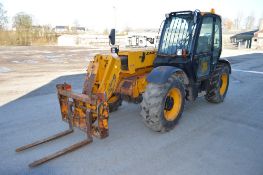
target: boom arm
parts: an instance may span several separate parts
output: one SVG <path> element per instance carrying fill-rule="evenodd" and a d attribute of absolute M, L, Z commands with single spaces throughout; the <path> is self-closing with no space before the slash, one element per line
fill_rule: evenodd
<path fill-rule="evenodd" d="M 101 55 L 99 54 L 95 56 L 94 61 L 90 62 L 87 71 L 87 75 L 85 80 L 83 93 L 88 95 L 100 93 L 105 95 L 105 100 L 107 100 L 110 98 L 117 87 L 118 82 L 121 69 L 121 63 L 118 57 L 113 55 Z M 91 77 L 92 75 L 92 79 L 91 81 Z"/>

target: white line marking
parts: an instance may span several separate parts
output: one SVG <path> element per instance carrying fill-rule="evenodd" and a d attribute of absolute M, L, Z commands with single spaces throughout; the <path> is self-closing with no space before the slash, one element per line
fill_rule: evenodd
<path fill-rule="evenodd" d="M 255 71 L 244 70 L 236 69 L 231 69 L 234 71 L 241 72 L 250 73 L 259 74 L 263 74 L 263 72 Z"/>

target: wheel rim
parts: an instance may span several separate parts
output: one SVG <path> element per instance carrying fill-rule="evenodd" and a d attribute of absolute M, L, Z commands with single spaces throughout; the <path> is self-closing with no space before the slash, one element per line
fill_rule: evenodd
<path fill-rule="evenodd" d="M 225 93 L 227 88 L 228 81 L 228 78 L 227 73 L 223 73 L 221 76 L 220 83 L 220 94 L 222 97 Z"/>
<path fill-rule="evenodd" d="M 176 88 L 172 88 L 168 93 L 165 100 L 164 111 L 164 116 L 167 121 L 172 121 L 176 119 L 180 111 L 182 102 L 181 95 L 181 94 L 180 90 Z"/>

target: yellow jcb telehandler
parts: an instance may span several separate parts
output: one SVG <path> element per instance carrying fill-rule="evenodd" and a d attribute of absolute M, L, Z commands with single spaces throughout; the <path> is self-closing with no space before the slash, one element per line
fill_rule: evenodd
<path fill-rule="evenodd" d="M 220 59 L 222 48 L 222 37 L 221 20 L 220 16 L 215 14 L 213 10 L 210 12 L 203 12 L 197 11 L 186 11 L 172 12 L 167 14 L 160 34 L 160 38 L 157 50 L 129 51 L 119 51 L 119 47 L 115 45 L 115 29 L 111 30 L 110 37 L 111 49 L 111 53 L 107 55 L 97 54 L 88 66 L 82 93 L 78 93 L 72 92 L 71 85 L 66 83 L 57 85 L 57 93 L 60 106 L 62 119 L 69 124 L 69 129 L 50 137 L 24 146 L 16 149 L 17 152 L 21 151 L 66 135 L 73 132 L 73 127 L 78 128 L 87 134 L 87 139 L 55 153 L 33 162 L 29 166 L 34 167 L 92 142 L 94 136 L 100 138 L 104 138 L 109 135 L 108 124 L 109 112 L 117 110 L 123 100 L 135 103 L 140 103 L 142 119 L 147 127 L 158 132 L 163 132 L 171 130 L 176 125 L 182 114 L 184 107 L 185 100 L 193 101 L 197 98 L 199 93 L 204 91 L 206 100 L 213 103 L 222 103 L 226 95 L 229 83 L 229 76 L 231 69 L 230 63 L 224 59 Z"/>

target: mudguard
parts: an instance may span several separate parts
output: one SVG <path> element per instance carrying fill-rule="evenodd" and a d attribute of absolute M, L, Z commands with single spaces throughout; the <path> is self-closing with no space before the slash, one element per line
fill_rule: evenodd
<path fill-rule="evenodd" d="M 185 72 L 181 69 L 176 67 L 170 66 L 160 66 L 155 68 L 148 74 L 147 78 L 147 82 L 152 83 L 158 84 L 162 84 L 166 82 L 167 82 L 168 78 L 173 74 L 177 72 L 182 72 L 184 73 Z"/>
<path fill-rule="evenodd" d="M 230 71 L 229 72 L 231 75 L 231 65 L 229 61 L 225 58 L 220 58 L 218 62 L 220 63 L 224 63 L 228 65 Z"/>

